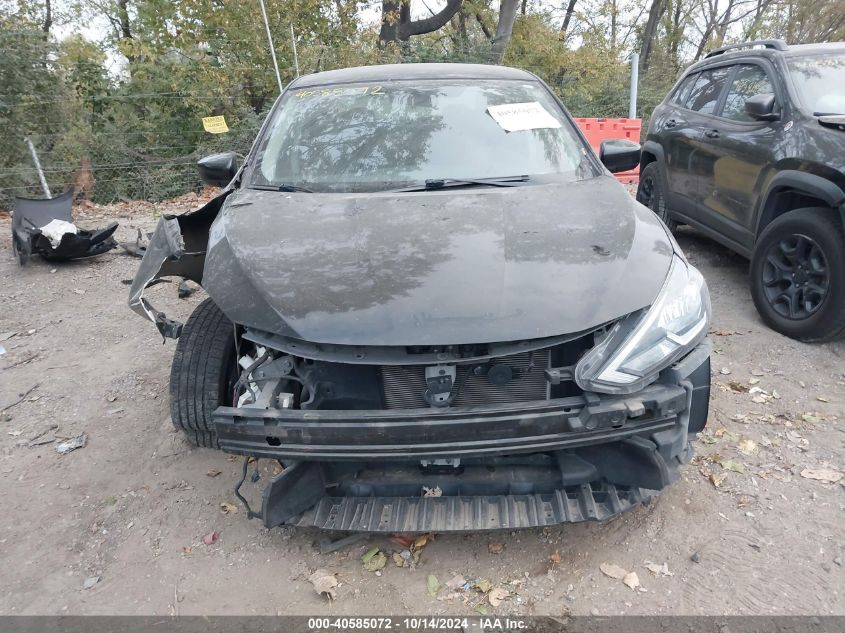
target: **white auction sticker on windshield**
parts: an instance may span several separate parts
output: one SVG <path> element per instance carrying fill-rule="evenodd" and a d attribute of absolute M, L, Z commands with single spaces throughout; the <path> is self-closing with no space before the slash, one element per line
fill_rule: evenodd
<path fill-rule="evenodd" d="M 518 103 L 489 106 L 486 110 L 492 117 L 505 131 L 510 132 L 544 128 L 561 128 L 561 123 L 556 119 L 538 102 L 524 102 Z"/>

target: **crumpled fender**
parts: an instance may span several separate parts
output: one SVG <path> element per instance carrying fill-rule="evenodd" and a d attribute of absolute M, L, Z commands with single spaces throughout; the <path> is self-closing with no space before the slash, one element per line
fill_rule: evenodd
<path fill-rule="evenodd" d="M 157 310 L 143 297 L 145 289 L 161 278 L 171 276 L 185 277 L 201 285 L 210 227 L 220 210 L 225 199 L 233 189 L 228 187 L 202 207 L 184 214 L 162 216 L 155 230 L 130 288 L 128 306 L 138 314 L 152 321 L 163 337 L 176 339 L 180 336 L 183 324 L 167 317 L 164 313 Z"/>

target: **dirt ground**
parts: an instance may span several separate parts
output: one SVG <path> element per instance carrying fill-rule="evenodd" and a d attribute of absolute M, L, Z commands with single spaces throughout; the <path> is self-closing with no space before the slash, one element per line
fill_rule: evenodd
<path fill-rule="evenodd" d="M 36 258 L 21 270 L 11 255 L 8 218 L 0 219 L 0 333 L 0 439 L 0 489 L 4 510 L 0 516 L 0 614 L 471 614 L 484 607 L 492 614 L 845 614 L 844 485 L 806 477 L 845 470 L 845 342 L 808 346 L 773 333 L 761 324 L 747 292 L 747 262 L 690 230 L 680 230 L 678 241 L 709 281 L 713 304 L 713 394 L 708 428 L 681 480 L 653 502 L 604 525 L 583 524 L 528 531 L 466 535 L 436 535 L 423 549 L 416 569 L 395 567 L 389 556 L 397 547 L 388 538 L 372 537 L 332 554 L 320 554 L 318 533 L 291 529 L 266 530 L 240 512 L 224 514 L 220 503 L 231 503 L 241 465 L 220 452 L 191 448 L 171 427 L 168 411 L 168 375 L 174 342 L 162 343 L 153 326 L 128 311 L 126 290 L 139 261 L 115 251 L 95 260 L 53 265 Z M 119 205 L 88 211 L 88 225 L 119 220 L 118 239 L 134 240 L 137 227 L 150 231 L 156 222 L 150 205 Z M 467 580 L 486 579 L 509 594 L 497 608 L 476 590 L 453 596 L 444 588 L 434 597 L 428 591 L 429 575 L 443 585 L 459 574 Z M 203 296 L 177 299 L 175 282 L 149 290 L 155 304 L 183 321 Z M 333 603 L 315 593 L 307 578 L 317 567 L 336 572 L 339 586 Z M 599 570 L 607 562 L 637 573 L 640 589 L 634 590 Z M 363 569 L 361 555 L 376 546 L 388 555 L 388 565 L 377 574 Z M 57 443 L 83 432 L 88 436 L 87 446 L 62 456 L 56 452 Z M 203 536 L 217 530 L 218 541 L 205 546 Z M 650 572 L 647 563 L 660 564 L 669 575 Z M 255 501 L 261 484 L 248 488 Z M 85 226 L 84 209 L 77 218 Z"/>

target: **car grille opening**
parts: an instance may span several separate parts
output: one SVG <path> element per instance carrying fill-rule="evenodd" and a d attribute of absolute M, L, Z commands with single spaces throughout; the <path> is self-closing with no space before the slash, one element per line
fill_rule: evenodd
<path fill-rule="evenodd" d="M 494 358 L 487 367 L 502 363 L 513 370 L 513 378 L 504 385 L 493 384 L 484 373 L 478 375 L 473 370 L 478 364 L 457 365 L 456 370 L 456 384 L 461 387 L 451 406 L 468 406 L 515 403 L 547 399 L 549 395 L 549 386 L 543 371 L 550 366 L 551 353 L 549 349 Z M 424 397 L 425 387 L 425 366 L 382 366 L 381 371 L 386 409 L 425 408 L 429 406 Z"/>

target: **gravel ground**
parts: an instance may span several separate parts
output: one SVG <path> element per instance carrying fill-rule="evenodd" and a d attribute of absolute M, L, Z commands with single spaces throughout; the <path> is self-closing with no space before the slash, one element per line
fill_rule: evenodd
<path fill-rule="evenodd" d="M 396 568 L 390 555 L 403 547 L 376 536 L 331 554 L 320 554 L 317 532 L 287 529 L 265 530 L 241 511 L 224 513 L 220 503 L 236 504 L 232 492 L 240 465 L 221 452 L 192 448 L 170 427 L 167 386 L 173 341 L 163 345 L 153 327 L 126 309 L 127 285 L 139 261 L 115 252 L 91 261 L 52 265 L 37 258 L 20 270 L 11 255 L 8 217 L 0 223 L 0 337 L 7 353 L 0 355 L 0 488 L 6 509 L 0 517 L 0 612 L 7 614 L 458 614 L 485 609 L 494 614 L 845 614 L 845 532 L 842 527 L 845 484 L 809 478 L 845 471 L 845 342 L 807 346 L 767 330 L 758 319 L 747 290 L 747 262 L 690 230 L 680 230 L 678 241 L 709 281 L 714 309 L 713 394 L 709 424 L 682 479 L 650 504 L 606 524 L 579 524 L 548 529 L 473 535 L 436 535 L 422 549 L 416 568 Z M 76 211 L 82 226 L 120 220 L 119 239 L 134 240 L 137 227 L 150 231 L 156 222 L 150 205 L 125 205 Z M 148 292 L 158 306 L 183 321 L 202 298 L 201 291 L 186 300 L 176 299 L 176 284 L 160 284 Z M 498 606 L 480 591 L 428 593 L 430 575 L 442 585 L 459 575 L 486 588 L 485 578 L 503 600 Z M 315 593 L 307 577 L 319 567 L 334 573 L 339 584 L 333 603 Z M 364 570 L 360 557 L 373 546 L 387 553 L 388 565 L 377 573 Z M 606 562 L 636 573 L 640 587 L 633 589 L 600 571 Z M 87 433 L 87 446 L 62 456 L 56 452 L 59 441 Z M 220 538 L 206 546 L 202 537 L 216 530 Z M 258 486 L 248 492 L 257 501 Z"/>

